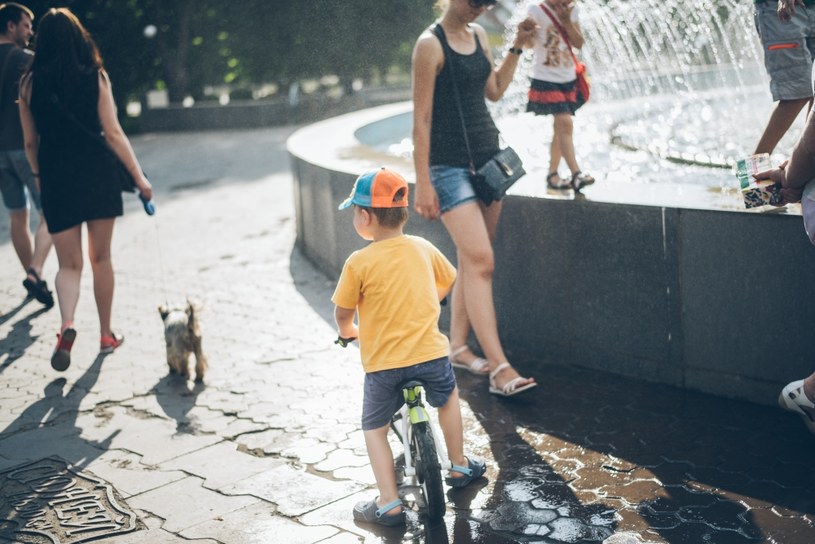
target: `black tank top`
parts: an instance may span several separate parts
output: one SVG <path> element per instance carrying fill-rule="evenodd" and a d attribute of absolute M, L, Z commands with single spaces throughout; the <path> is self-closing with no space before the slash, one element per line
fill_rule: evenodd
<path fill-rule="evenodd" d="M 446 45 L 446 37 L 440 24 L 435 26 L 434 32 L 446 50 L 445 63 L 435 82 L 430 150 L 430 164 L 463 167 L 469 167 L 469 159 L 464 139 L 462 126 L 453 86 L 453 77 L 449 64 L 453 62 L 455 79 L 460 99 L 474 164 L 477 169 L 488 161 L 499 149 L 498 137 L 499 133 L 487 108 L 484 92 L 486 82 L 491 72 L 492 67 L 482 48 L 476 34 L 476 51 L 470 55 L 459 54 Z"/>

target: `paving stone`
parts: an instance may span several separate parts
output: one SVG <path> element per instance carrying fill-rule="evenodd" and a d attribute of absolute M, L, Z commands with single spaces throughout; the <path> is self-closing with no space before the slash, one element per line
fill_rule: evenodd
<path fill-rule="evenodd" d="M 366 451 L 361 454 L 343 449 L 339 449 L 333 451 L 328 454 L 325 461 L 320 462 L 315 465 L 315 469 L 321 471 L 330 472 L 340 468 L 369 466 L 370 462 Z"/>
<path fill-rule="evenodd" d="M 280 459 L 261 458 L 239 451 L 233 442 L 221 442 L 165 462 L 158 466 L 164 470 L 170 469 L 183 470 L 188 473 L 204 479 L 204 486 L 214 490 L 218 490 L 257 474 L 264 472 L 283 463 Z"/>
<path fill-rule="evenodd" d="M 277 542 L 289 544 L 309 544 L 320 542 L 337 534 L 338 530 L 330 526 L 308 527 L 286 518 L 274 515 L 274 508 L 267 503 L 259 502 L 247 507 L 229 513 L 196 526 L 183 530 L 180 534 L 188 539 L 211 537 L 223 542 L 234 542 L 242 544 L 267 544 L 271 542 Z"/>
<path fill-rule="evenodd" d="M 167 531 L 174 533 L 178 533 L 187 528 L 208 521 L 216 519 L 236 510 L 258 502 L 257 498 L 241 496 L 227 496 L 207 489 L 202 486 L 203 480 L 195 477 L 188 477 L 157 489 L 129 498 L 128 503 L 132 506 L 146 511 L 164 520 L 162 528 Z"/>
<path fill-rule="evenodd" d="M 355 492 L 364 487 L 358 483 L 346 481 L 334 481 L 319 477 L 285 464 L 223 488 L 222 492 L 230 494 L 249 494 L 276 504 L 280 513 L 287 516 L 299 516 L 326 504 L 334 502 Z"/>
<path fill-rule="evenodd" d="M 143 465 L 139 456 L 130 452 L 119 450 L 108 450 L 92 461 L 87 465 L 87 469 L 99 477 L 113 484 L 116 490 L 125 498 L 164 486 L 168 484 L 185 478 L 186 474 L 179 470 L 166 470 L 162 468 Z"/>
<path fill-rule="evenodd" d="M 129 450 L 142 456 L 142 463 L 149 465 L 157 465 L 163 462 L 221 441 L 217 435 L 196 435 L 179 432 L 175 421 L 154 417 L 133 417 L 122 407 L 111 407 L 107 418 L 92 416 L 80 416 L 80 422 L 84 423 L 82 437 L 89 440 L 108 441 L 108 447 Z M 86 424 L 84 419 L 90 419 Z"/>

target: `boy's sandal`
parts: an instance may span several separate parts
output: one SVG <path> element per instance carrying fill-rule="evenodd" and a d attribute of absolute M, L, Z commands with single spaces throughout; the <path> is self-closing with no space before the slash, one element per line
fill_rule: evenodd
<path fill-rule="evenodd" d="M 395 500 L 379 508 L 376 504 L 376 499 L 368 501 L 363 501 L 356 504 L 353 510 L 353 518 L 358 521 L 371 523 L 375 523 L 385 526 L 393 526 L 405 523 L 405 514 L 404 509 L 397 514 L 387 514 L 388 511 L 402 504 L 400 499 Z"/>
<path fill-rule="evenodd" d="M 102 336 L 100 340 L 100 353 L 105 354 L 113 353 L 114 351 L 124 343 L 124 335 L 119 335 L 112 331 L 111 336 Z"/>
<path fill-rule="evenodd" d="M 463 475 L 457 477 L 447 476 L 444 481 L 451 487 L 456 488 L 463 488 L 482 476 L 486 470 L 486 466 L 485 462 L 477 459 L 467 458 L 468 467 L 453 465 L 449 470 L 454 472 L 458 472 Z"/>
<path fill-rule="evenodd" d="M 558 190 L 567 189 L 570 187 L 570 182 L 561 178 L 560 177 L 557 171 L 548 174 L 546 179 L 547 185 L 550 189 Z M 552 180 L 557 177 L 557 182 Z"/>
<path fill-rule="evenodd" d="M 468 364 L 457 359 L 457 356 L 468 350 L 469 348 L 466 344 L 451 351 L 451 352 L 448 358 L 451 364 L 454 368 L 458 368 L 466 370 L 471 373 L 478 376 L 485 376 L 489 374 L 489 364 L 487 360 L 478 356 Z"/>
<path fill-rule="evenodd" d="M 522 384 L 527 378 L 519 376 L 509 381 L 502 387 L 498 388 L 495 382 L 495 377 L 503 370 L 511 366 L 508 362 L 504 362 L 496 367 L 490 374 L 490 379 L 489 392 L 499 396 L 510 397 L 529 390 L 537 386 L 536 382 Z"/>
<path fill-rule="evenodd" d="M 571 181 L 571 186 L 574 191 L 578 191 L 584 187 L 591 185 L 595 183 L 595 179 L 592 175 L 584 174 L 580 171 L 576 171 L 572 176 Z"/>
<path fill-rule="evenodd" d="M 27 270 L 27 276 L 22 282 L 30 297 L 34 298 L 39 302 L 43 304 L 48 308 L 51 308 L 54 304 L 52 292 L 48 290 L 47 283 L 43 280 L 40 277 L 32 267 Z"/>

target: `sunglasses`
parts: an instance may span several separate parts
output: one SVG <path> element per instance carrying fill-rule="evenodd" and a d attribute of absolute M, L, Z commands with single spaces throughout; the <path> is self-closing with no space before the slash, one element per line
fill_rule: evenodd
<path fill-rule="evenodd" d="M 468 0 L 469 6 L 474 9 L 486 8 L 488 10 L 493 8 L 497 2 L 497 0 Z"/>

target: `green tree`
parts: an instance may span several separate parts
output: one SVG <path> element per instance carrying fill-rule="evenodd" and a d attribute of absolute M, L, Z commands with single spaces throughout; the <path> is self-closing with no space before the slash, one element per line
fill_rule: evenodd
<path fill-rule="evenodd" d="M 351 82 L 358 77 L 367 80 L 376 75 L 383 75 L 393 65 L 407 71 L 412 43 L 424 27 L 432 21 L 434 0 L 403 0 L 397 3 L 378 0 L 240 0 L 231 4 L 209 0 L 33 0 L 26 3 L 39 17 L 50 7 L 67 5 L 85 24 L 98 44 L 113 82 L 120 105 L 152 88 L 165 87 L 172 102 L 180 102 L 186 95 L 201 96 L 204 86 L 228 83 L 234 85 L 273 82 L 284 83 L 331 74 L 339 76 L 345 88 L 351 91 Z M 144 31 L 155 27 L 155 34 Z"/>

